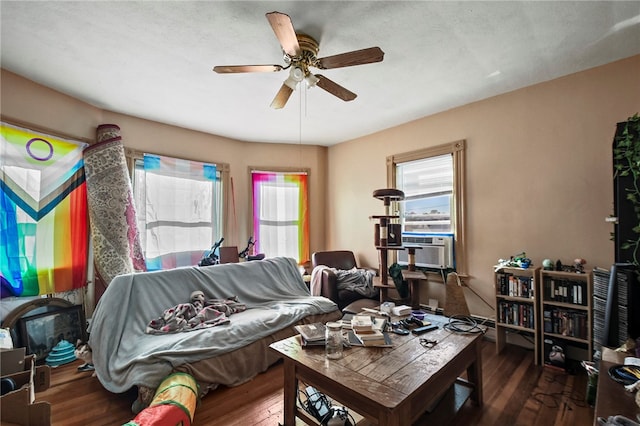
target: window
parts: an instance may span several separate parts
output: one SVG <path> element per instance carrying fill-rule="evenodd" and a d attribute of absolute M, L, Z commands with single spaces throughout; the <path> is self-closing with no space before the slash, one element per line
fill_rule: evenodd
<path fill-rule="evenodd" d="M 308 211 L 307 172 L 279 172 L 251 170 L 252 194 L 253 231 L 256 242 L 255 249 L 269 257 L 282 256 L 294 258 L 301 264 L 309 260 L 309 234 Z"/>
<path fill-rule="evenodd" d="M 391 156 L 387 158 L 388 186 L 402 190 L 406 198 L 395 206 L 399 214 L 403 233 L 438 235 L 452 235 L 454 239 L 454 247 L 453 254 L 457 272 L 464 275 L 466 268 L 466 258 L 464 250 L 464 200 L 463 196 L 464 168 L 464 141 L 457 141 L 452 143 L 416 151 Z"/>
<path fill-rule="evenodd" d="M 402 232 L 423 233 L 442 233 L 453 234 L 453 227 L 451 221 L 451 209 L 453 198 L 453 176 L 452 155 L 445 154 L 402 163 L 396 164 L 396 173 L 397 187 L 403 190 L 405 196 L 404 201 L 400 203 L 400 219 L 402 226 Z"/>
<path fill-rule="evenodd" d="M 142 248 L 148 271 L 196 265 L 213 243 L 223 236 L 223 173 L 217 165 L 150 154 L 133 155 L 133 189 L 136 205 L 138 226 Z"/>

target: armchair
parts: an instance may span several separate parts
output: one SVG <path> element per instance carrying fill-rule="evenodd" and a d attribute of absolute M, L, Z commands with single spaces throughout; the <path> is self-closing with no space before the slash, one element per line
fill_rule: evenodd
<path fill-rule="evenodd" d="M 350 270 L 354 268 L 358 268 L 354 253 L 346 250 L 338 250 L 336 251 L 328 251 L 316 252 L 312 254 L 312 266 L 314 273 L 312 275 L 311 290 L 313 295 L 321 295 L 334 301 L 343 312 L 359 312 L 361 307 L 368 307 L 372 308 L 379 305 L 378 295 L 368 298 L 354 291 L 346 289 L 339 290 L 337 283 L 337 275 L 330 269 L 327 268 L 315 270 L 319 266 L 325 266 L 339 270 Z"/>

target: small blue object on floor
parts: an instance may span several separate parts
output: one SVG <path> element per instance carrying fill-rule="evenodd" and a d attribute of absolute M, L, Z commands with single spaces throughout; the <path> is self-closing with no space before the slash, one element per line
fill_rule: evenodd
<path fill-rule="evenodd" d="M 52 350 L 46 358 L 45 363 L 50 366 L 54 367 L 72 362 L 77 359 L 74 353 L 75 349 L 75 346 L 65 340 L 61 340 Z"/>

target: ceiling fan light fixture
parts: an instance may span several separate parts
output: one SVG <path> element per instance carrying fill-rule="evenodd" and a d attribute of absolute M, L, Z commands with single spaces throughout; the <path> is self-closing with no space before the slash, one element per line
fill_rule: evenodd
<path fill-rule="evenodd" d="M 295 67 L 292 67 L 290 73 L 290 77 L 297 82 L 299 82 L 303 80 L 305 75 L 305 73 L 303 69 L 297 66 L 293 66 Z"/>
<path fill-rule="evenodd" d="M 309 73 L 305 78 L 305 81 L 308 87 L 315 87 L 319 80 L 320 79 L 313 74 Z"/>
<path fill-rule="evenodd" d="M 285 80 L 284 84 L 291 88 L 291 89 L 295 90 L 298 83 L 304 79 L 305 74 L 302 68 L 298 67 L 299 66 L 291 67 L 289 77 Z"/>
<path fill-rule="evenodd" d="M 297 86 L 298 83 L 299 82 L 290 77 L 284 81 L 284 84 L 293 90 L 295 90 Z"/>

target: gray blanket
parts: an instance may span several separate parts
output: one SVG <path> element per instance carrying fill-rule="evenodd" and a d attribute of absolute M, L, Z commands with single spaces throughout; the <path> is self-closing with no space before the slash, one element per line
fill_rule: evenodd
<path fill-rule="evenodd" d="M 378 289 L 374 287 L 373 282 L 376 272 L 369 269 L 364 269 L 354 268 L 347 270 L 342 270 L 324 265 L 317 265 L 312 271 L 311 278 L 311 282 L 310 286 L 312 295 L 321 295 L 322 289 L 322 270 L 331 270 L 336 276 L 336 285 L 338 290 L 349 290 L 368 298 L 375 298 L 378 294 Z"/>
<path fill-rule="evenodd" d="M 336 310 L 336 305 L 327 298 L 311 296 L 293 259 L 285 258 L 273 258 L 264 260 L 204 267 L 189 267 L 163 271 L 121 275 L 113 279 L 97 305 L 90 324 L 90 344 L 97 376 L 107 390 L 117 393 L 124 392 L 134 386 L 156 387 L 176 366 L 209 358 L 234 350 L 290 326 L 308 315 L 326 313 Z M 228 324 L 189 332 L 154 335 L 145 333 L 148 322 L 164 309 L 189 299 L 191 293 L 197 290 L 204 291 L 206 299 L 236 296 L 248 309 L 232 315 Z"/>

